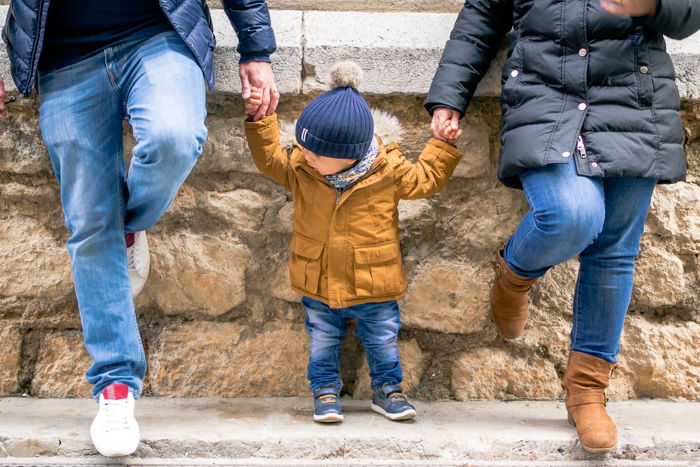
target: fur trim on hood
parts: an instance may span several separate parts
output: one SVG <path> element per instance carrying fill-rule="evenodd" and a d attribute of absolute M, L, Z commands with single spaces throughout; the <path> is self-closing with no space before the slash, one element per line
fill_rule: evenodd
<path fill-rule="evenodd" d="M 393 142 L 397 143 L 401 142 L 404 131 L 401 124 L 396 116 L 388 112 L 373 107 L 371 111 L 374 122 L 374 133 L 380 137 L 385 146 Z M 280 136 L 280 143 L 283 148 L 289 149 L 296 143 L 295 134 L 296 121 L 291 122 L 289 121 L 279 120 Z"/>

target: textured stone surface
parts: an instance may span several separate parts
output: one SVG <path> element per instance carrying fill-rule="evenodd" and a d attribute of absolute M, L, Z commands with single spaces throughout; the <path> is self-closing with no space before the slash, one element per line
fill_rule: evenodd
<path fill-rule="evenodd" d="M 455 360 L 453 368 L 452 381 L 452 389 L 457 400 L 508 398 L 530 398 L 543 399 L 556 398 L 561 392 L 561 384 L 553 363 L 544 359 L 529 355 L 518 357 L 514 357 L 503 349 L 483 348 L 472 352 L 466 353 Z"/>
<path fill-rule="evenodd" d="M 402 389 L 407 392 L 411 392 L 419 385 L 426 367 L 426 359 L 417 340 L 413 339 L 408 341 L 399 341 L 399 355 L 401 362 L 403 377 Z M 371 381 L 369 377 L 369 368 L 365 358 L 365 360 L 358 373 L 358 382 L 353 392 L 353 398 L 370 399 L 372 394 L 371 385 Z"/>
<path fill-rule="evenodd" d="M 200 396 L 204 394 L 228 397 L 248 396 L 264 394 L 268 396 L 281 396 L 305 394 L 307 390 L 305 371 L 308 348 L 306 335 L 301 325 L 282 323 L 270 323 L 264 326 L 249 327 L 235 323 L 196 322 L 167 328 L 162 332 L 159 345 L 152 358 L 151 385 L 154 395 Z"/>
<path fill-rule="evenodd" d="M 208 139 L 200 160 L 171 208 L 149 234 L 152 251 L 152 275 L 136 304 L 150 367 L 145 393 L 173 396 L 307 394 L 305 372 L 307 342 L 299 296 L 290 290 L 286 265 L 293 213 L 289 194 L 258 173 L 248 154 L 242 128 L 241 99 L 233 94 L 239 92 L 233 33 L 221 10 L 213 12 L 220 44 L 217 52 L 218 92 L 208 94 Z M 403 326 L 399 340 L 408 391 L 419 398 L 556 398 L 568 353 L 572 298 L 578 264 L 575 259 L 553 269 L 533 288 L 530 317 L 523 337 L 508 343 L 496 335 L 488 309 L 494 250 L 512 233 L 528 206 L 521 191 L 504 189 L 497 180 L 499 114 L 497 69 L 493 69 L 462 122 L 465 132 L 459 146 L 466 154 L 443 191 L 430 199 L 400 202 L 400 224 L 409 291 L 401 305 Z M 39 136 L 36 100 L 24 99 L 11 105 L 0 127 L 0 305 L 0 328 L 9 350 L 1 365 L 0 393 L 21 391 L 47 396 L 87 395 L 83 375 L 89 364 L 79 331 L 80 323 L 72 285 L 57 183 Z M 652 397 L 699 400 L 697 343 L 700 306 L 700 105 L 697 101 L 699 37 L 669 44 L 684 99 L 682 106 L 690 173 L 687 182 L 657 187 L 635 276 L 636 284 L 612 394 L 615 398 Z M 281 48 L 274 61 L 283 98 L 279 118 L 292 122 L 319 87 L 330 64 L 350 55 L 366 68 L 365 96 L 370 105 L 394 113 L 406 129 L 400 149 L 414 161 L 430 136 L 429 119 L 421 104 L 459 4 L 449 1 L 421 14 L 275 11 L 272 16 Z M 369 389 L 366 363 L 358 342 L 351 337 L 343 348 L 343 379 L 350 393 L 367 396 Z M 365 1 L 309 1 L 302 5 L 357 8 Z M 371 9 L 397 10 L 396 1 L 372 3 Z M 0 47 L 0 74 L 9 82 L 4 48 Z M 134 143 L 125 124 L 127 155 Z M 414 9 L 420 0 L 405 2 L 405 9 Z"/>
<path fill-rule="evenodd" d="M 46 334 L 40 345 L 32 379 L 32 394 L 42 397 L 85 397 L 90 395 L 90 387 L 85 380 L 85 373 L 89 368 L 91 361 L 84 347 L 81 332 L 73 331 L 59 334 L 55 333 Z"/>
<path fill-rule="evenodd" d="M 475 267 L 470 264 L 432 262 L 429 258 L 426 265 L 422 267 L 411 284 L 406 301 L 402 309 L 402 323 L 408 327 L 415 327 L 451 333 L 472 333 L 480 331 L 486 324 L 488 319 L 488 304 L 489 290 L 488 286 L 492 273 L 489 264 Z"/>
<path fill-rule="evenodd" d="M 234 238 L 202 237 L 184 233 L 172 235 L 153 235 L 149 238 L 152 255 L 152 264 L 147 286 L 141 299 L 142 303 L 152 303 L 168 314 L 191 313 L 202 313 L 213 316 L 219 315 L 243 303 L 246 299 L 245 280 L 246 263 L 250 256 L 246 247 L 242 245 Z"/>
<path fill-rule="evenodd" d="M 21 357 L 22 337 L 18 327 L 14 326 L 10 323 L 4 323 L 0 320 L 0 342 L 2 342 L 2 355 L 0 358 L 0 394 L 7 394 L 16 393 L 19 389 L 19 379 L 21 371 Z"/>
<path fill-rule="evenodd" d="M 4 219 L 0 223 L 0 243 L 3 247 L 0 251 L 0 295 L 24 297 L 63 297 L 71 292 L 71 276 L 70 265 L 67 250 L 50 233 L 39 219 L 21 216 Z"/>
<path fill-rule="evenodd" d="M 458 9 L 453 0 L 444 3 L 442 7 L 423 10 L 423 0 L 407 2 L 388 1 L 391 6 L 384 8 L 381 3 L 367 0 L 331 0 L 326 8 L 324 2 L 312 0 L 308 8 L 333 9 L 334 5 L 343 9 L 364 10 L 362 4 L 373 5 L 366 9 L 379 11 L 295 11 L 305 6 L 284 0 L 278 6 L 293 9 L 272 11 L 271 18 L 276 34 L 278 50 L 272 57 L 280 93 L 315 92 L 323 88 L 328 70 L 339 59 L 352 58 L 365 68 L 366 80 L 360 90 L 376 93 L 425 93 L 433 76 L 445 43 L 453 26 Z M 238 56 L 235 50 L 237 39 L 224 12 L 218 8 L 211 12 L 218 45 L 214 53 L 214 66 L 217 78 L 216 91 L 234 93 L 240 92 L 240 81 L 237 68 Z M 669 49 L 675 64 L 681 96 L 690 99 L 700 99 L 700 86 L 696 78 L 700 72 L 700 36 L 696 35 L 682 42 L 669 41 Z M 500 92 L 500 70 L 506 55 L 502 50 L 478 90 L 477 95 L 495 97 Z M 0 51 L 0 75 L 4 76 L 9 91 L 15 90 L 9 71 L 7 56 L 3 47 Z M 0 23 L 4 23 L 7 7 L 0 5 Z M 395 11 L 399 3 L 407 5 L 399 10 L 419 10 L 413 13 Z M 455 13 L 436 13 L 430 11 L 452 11 Z"/>
<path fill-rule="evenodd" d="M 4 428 L 0 441 L 0 458 L 4 448 L 30 444 L 24 455 L 62 456 L 57 458 L 1 459 L 2 465 L 153 465 L 184 466 L 207 465 L 247 466 L 286 465 L 350 465 L 533 466 L 579 467 L 610 465 L 659 467 L 696 465 L 699 460 L 700 404 L 650 400 L 609 403 L 609 412 L 619 427 L 619 449 L 608 455 L 586 454 L 577 442 L 574 428 L 567 423 L 563 403 L 558 401 L 525 401 L 415 402 L 418 414 L 414 421 L 395 423 L 370 410 L 368 401 L 343 398 L 345 421 L 332 427 L 311 421 L 311 397 L 284 398 L 203 398 L 199 399 L 143 398 L 137 402 L 136 410 L 141 431 L 141 443 L 135 455 L 120 459 L 107 459 L 98 456 L 91 443 L 88 428 L 97 407 L 91 399 L 62 400 L 29 398 L 0 398 L 0 425 Z"/>

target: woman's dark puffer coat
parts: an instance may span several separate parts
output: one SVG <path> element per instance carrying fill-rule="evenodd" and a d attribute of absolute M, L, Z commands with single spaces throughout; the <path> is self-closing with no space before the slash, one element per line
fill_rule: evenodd
<path fill-rule="evenodd" d="M 700 0 L 659 0 L 654 16 L 639 18 L 611 15 L 604 11 L 597 0 L 467 0 L 459 15 L 446 46 L 425 104 L 430 114 L 437 107 L 450 107 L 464 114 L 479 82 L 499 48 L 503 37 L 513 27 L 507 61 L 503 71 L 501 105 L 503 113 L 499 177 L 507 186 L 520 187 L 518 173 L 553 163 L 566 163 L 574 156 L 579 174 L 588 176 L 648 178 L 669 182 L 685 179 L 686 165 L 674 67 L 665 49 L 664 35 L 677 39 L 685 38 L 700 29 Z M 578 134 L 584 138 L 586 153 L 585 158 L 575 150 Z"/>

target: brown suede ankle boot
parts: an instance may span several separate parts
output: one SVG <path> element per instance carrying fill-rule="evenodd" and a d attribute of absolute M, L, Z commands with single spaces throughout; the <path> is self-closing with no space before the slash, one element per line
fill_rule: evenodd
<path fill-rule="evenodd" d="M 503 257 L 503 246 L 497 253 L 497 259 L 494 264 L 496 275 L 493 286 L 491 301 L 491 307 L 494 321 L 501 336 L 507 339 L 515 339 L 521 334 L 525 326 L 528 314 L 529 291 L 538 278 L 528 278 L 520 276 L 511 270 L 507 265 Z"/>
<path fill-rule="evenodd" d="M 608 415 L 605 407 L 607 400 L 604 391 L 609 385 L 611 375 L 617 364 L 579 352 L 571 351 L 568 364 L 565 372 L 563 384 L 566 391 L 566 406 L 569 420 L 576 428 L 581 445 L 587 452 L 611 452 L 617 447 L 617 432 L 616 425 Z"/>

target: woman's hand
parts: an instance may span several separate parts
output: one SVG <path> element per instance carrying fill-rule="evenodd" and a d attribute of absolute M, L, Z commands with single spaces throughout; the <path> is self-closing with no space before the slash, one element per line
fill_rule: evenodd
<path fill-rule="evenodd" d="M 656 10 L 657 4 L 657 0 L 600 0 L 600 5 L 606 12 L 617 15 L 625 15 L 635 17 L 637 17 L 653 15 Z"/>
<path fill-rule="evenodd" d="M 460 137 L 462 132 L 459 128 L 459 112 L 448 108 L 438 108 L 433 111 L 433 117 L 431 125 L 431 130 L 435 138 L 445 141 L 454 142 Z"/>

